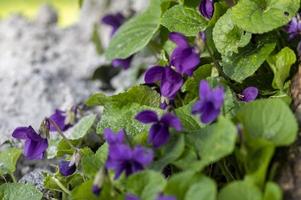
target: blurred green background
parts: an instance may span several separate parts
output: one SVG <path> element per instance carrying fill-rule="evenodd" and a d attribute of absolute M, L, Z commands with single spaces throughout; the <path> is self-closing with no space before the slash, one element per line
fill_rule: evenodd
<path fill-rule="evenodd" d="M 79 5 L 78 0 L 0 0 L 0 18 L 2 19 L 8 16 L 12 13 L 20 13 L 30 18 L 35 18 L 36 15 L 39 7 L 45 3 L 48 3 L 54 6 L 57 10 L 59 14 L 59 25 L 62 26 L 66 26 L 70 25 L 75 22 L 76 22 L 79 16 Z"/>

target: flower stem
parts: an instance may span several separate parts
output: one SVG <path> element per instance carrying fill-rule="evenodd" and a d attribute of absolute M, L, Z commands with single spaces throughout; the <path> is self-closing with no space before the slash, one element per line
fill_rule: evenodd
<path fill-rule="evenodd" d="M 51 177 L 51 178 L 62 190 L 64 192 L 69 195 L 71 195 L 71 193 L 58 179 L 54 177 Z"/>
<path fill-rule="evenodd" d="M 13 183 L 16 183 L 17 182 L 15 177 L 13 173 L 11 173 L 9 174 L 13 181 Z"/>
<path fill-rule="evenodd" d="M 57 131 L 63 138 L 68 144 L 71 148 L 77 151 L 77 149 L 70 141 L 63 133 L 59 127 L 56 123 L 56 122 L 49 118 L 48 117 L 49 122 L 54 126 Z"/>

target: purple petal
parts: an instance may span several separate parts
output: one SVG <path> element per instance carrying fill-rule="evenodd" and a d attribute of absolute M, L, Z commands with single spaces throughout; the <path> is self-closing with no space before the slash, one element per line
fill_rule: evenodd
<path fill-rule="evenodd" d="M 212 90 L 212 100 L 214 104 L 216 110 L 217 109 L 218 109 L 223 105 L 224 101 L 224 90 L 222 88 L 218 87 Z"/>
<path fill-rule="evenodd" d="M 116 13 L 118 14 L 111 14 L 107 15 L 102 18 L 102 23 L 107 24 L 105 25 L 109 25 L 113 28 L 112 29 L 111 35 L 113 35 L 122 24 L 123 23 L 125 19 L 123 15 L 120 13 Z"/>
<path fill-rule="evenodd" d="M 44 154 L 48 146 L 48 142 L 47 139 L 42 139 L 42 140 L 38 142 L 33 140 L 27 139 L 25 143 L 24 150 L 23 152 L 26 157 L 30 160 L 38 160 L 43 159 Z"/>
<path fill-rule="evenodd" d="M 200 99 L 205 98 L 210 94 L 211 90 L 209 85 L 207 81 L 205 80 L 201 80 L 199 86 L 199 95 Z"/>
<path fill-rule="evenodd" d="M 255 100 L 258 94 L 258 89 L 255 87 L 248 87 L 244 89 L 242 93 L 243 96 L 242 101 L 249 102 Z"/>
<path fill-rule="evenodd" d="M 170 98 L 174 98 L 174 97 L 178 91 L 179 91 L 183 84 L 183 81 L 182 76 L 170 68 L 166 68 L 161 82 L 161 92 L 162 96 Z"/>
<path fill-rule="evenodd" d="M 201 122 L 205 124 L 207 124 L 213 122 L 218 116 L 220 112 L 220 109 L 215 109 L 214 104 L 209 102 L 210 103 L 206 103 L 203 108 L 201 116 Z"/>
<path fill-rule="evenodd" d="M 176 197 L 172 196 L 168 196 L 166 195 L 160 194 L 157 198 L 156 200 L 176 200 Z"/>
<path fill-rule="evenodd" d="M 27 132 L 27 138 L 34 141 L 39 142 L 43 140 L 43 138 L 30 126 L 29 125 Z"/>
<path fill-rule="evenodd" d="M 193 105 L 192 110 L 192 114 L 195 114 L 200 113 L 204 105 L 204 101 L 205 102 L 203 99 L 198 101 Z"/>
<path fill-rule="evenodd" d="M 133 151 L 133 159 L 139 163 L 143 166 L 145 167 L 150 164 L 153 160 L 153 154 L 152 150 L 144 148 L 140 146 L 136 146 Z"/>
<path fill-rule="evenodd" d="M 122 144 L 124 142 L 125 134 L 123 130 L 121 130 L 117 133 L 116 134 L 109 128 L 105 128 L 104 131 L 104 139 L 111 145 L 118 144 Z"/>
<path fill-rule="evenodd" d="M 152 144 L 155 148 L 159 148 L 160 147 L 168 142 L 170 136 L 169 134 L 168 127 L 160 125 L 161 124 L 154 124 L 150 129 L 149 133 L 148 142 L 148 143 Z"/>
<path fill-rule="evenodd" d="M 141 122 L 146 124 L 147 123 L 153 123 L 158 121 L 158 117 L 156 113 L 154 111 L 148 110 L 144 110 L 146 111 L 143 111 L 137 114 L 135 118 L 137 120 Z"/>
<path fill-rule="evenodd" d="M 171 56 L 171 62 L 172 66 L 175 66 L 177 72 L 181 73 L 182 74 L 186 74 L 189 76 L 190 76 L 194 73 L 193 72 L 197 66 L 200 62 L 200 58 L 198 54 L 195 52 L 194 48 L 193 48 L 187 47 L 189 48 L 176 48 L 173 52 Z"/>
<path fill-rule="evenodd" d="M 125 200 L 140 200 L 138 197 L 132 194 L 127 194 Z"/>
<path fill-rule="evenodd" d="M 154 66 L 150 68 L 146 71 L 144 81 L 145 79 L 145 83 L 155 83 L 157 81 L 161 81 L 162 77 L 162 76 L 164 72 L 165 67 L 158 66 Z"/>
<path fill-rule="evenodd" d="M 185 48 L 189 47 L 189 43 L 187 41 L 186 37 L 180 33 L 176 32 L 172 32 L 170 33 L 169 34 L 169 40 L 170 40 L 177 44 L 178 47 Z"/>
<path fill-rule="evenodd" d="M 59 171 L 61 175 L 65 176 L 69 176 L 73 174 L 76 170 L 76 168 L 75 164 L 71 165 L 70 166 L 70 161 L 61 160 L 59 163 Z"/>
<path fill-rule="evenodd" d="M 64 131 L 66 130 L 65 119 L 66 121 L 66 113 L 60 110 L 56 109 L 54 114 L 52 114 L 49 118 L 54 121 L 61 130 Z M 52 125 L 52 123 L 50 123 L 50 131 L 57 131 L 55 126 Z"/>
<path fill-rule="evenodd" d="M 19 127 L 15 129 L 12 134 L 13 137 L 19 139 L 27 139 L 27 135 L 28 129 L 31 129 L 28 127 Z"/>
<path fill-rule="evenodd" d="M 212 0 L 202 0 L 199 6 L 199 10 L 203 16 L 207 18 L 207 19 L 211 19 L 213 15 L 214 11 L 214 1 Z"/>
<path fill-rule="evenodd" d="M 181 131 L 182 130 L 182 126 L 180 121 L 177 117 L 170 113 L 167 113 L 163 115 L 160 121 L 167 126 L 175 128 L 177 131 Z"/>
<path fill-rule="evenodd" d="M 131 56 L 125 59 L 114 59 L 112 62 L 112 66 L 117 68 L 118 67 L 122 67 L 124 69 L 128 69 L 130 67 L 133 56 Z"/>

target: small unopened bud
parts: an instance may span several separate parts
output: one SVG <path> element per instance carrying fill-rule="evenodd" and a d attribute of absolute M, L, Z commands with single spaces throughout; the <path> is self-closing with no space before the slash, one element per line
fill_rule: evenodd
<path fill-rule="evenodd" d="M 78 106 L 73 106 L 69 109 L 68 109 L 66 113 L 65 124 L 74 125 L 76 123 L 77 107 Z"/>
<path fill-rule="evenodd" d="M 99 196 L 102 189 L 102 186 L 104 181 L 105 173 L 103 168 L 100 168 L 98 172 L 95 177 L 92 188 L 92 192 L 97 196 Z"/>
<path fill-rule="evenodd" d="M 73 164 L 69 161 L 61 160 L 59 163 L 59 171 L 61 175 L 65 176 L 69 176 L 73 174 L 76 170 L 76 167 L 74 163 Z"/>
<path fill-rule="evenodd" d="M 81 156 L 79 152 L 77 150 L 72 156 L 70 161 L 70 165 L 76 165 L 74 166 L 78 167 L 80 162 Z"/>
<path fill-rule="evenodd" d="M 199 32 L 199 34 L 197 35 L 195 43 L 196 43 L 197 49 L 200 51 L 198 52 L 203 52 L 205 48 L 206 40 L 206 34 L 203 32 Z"/>
<path fill-rule="evenodd" d="M 39 133 L 42 138 L 45 138 L 43 139 L 49 138 L 50 124 L 49 120 L 45 118 L 42 122 L 39 129 Z"/>

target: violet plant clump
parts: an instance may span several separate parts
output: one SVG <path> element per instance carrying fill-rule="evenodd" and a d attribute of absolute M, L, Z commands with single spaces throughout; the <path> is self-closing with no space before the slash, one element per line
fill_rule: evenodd
<path fill-rule="evenodd" d="M 286 151 L 278 151 L 289 147 L 297 140 L 298 124 L 291 106 L 298 102 L 293 75 L 297 71 L 301 48 L 298 44 L 300 37 L 300 0 L 267 2 L 248 0 L 233 1 L 223 0 L 171 1 L 151 0 L 145 10 L 130 17 L 124 17 L 131 11 L 120 8 L 120 13 L 106 13 L 99 26 L 111 26 L 111 37 L 109 45 L 105 51 L 105 56 L 112 66 L 134 71 L 132 78 L 135 84 L 124 91 L 111 95 L 96 91 L 85 102 L 86 108 L 78 116 L 78 109 L 58 110 L 43 121 L 40 130 L 36 131 L 30 126 L 16 128 L 12 134 L 14 140 L 8 143 L 12 147 L 0 153 L 0 180 L 6 184 L 0 185 L 0 196 L 17 190 L 16 184 L 23 188 L 31 186 L 19 183 L 12 183 L 15 179 L 16 164 L 22 151 L 15 139 L 24 141 L 23 148 L 24 159 L 50 161 L 49 170 L 44 175 L 45 195 L 34 188 L 32 194 L 38 199 L 49 197 L 56 199 L 129 200 L 228 200 L 252 198 L 258 200 L 276 199 L 281 200 L 287 192 L 275 175 L 282 175 L 282 163 L 288 163 Z M 151 63 L 140 58 L 140 63 L 130 66 L 133 56 L 150 56 Z M 249 15 L 255 16 L 251 21 Z"/>

